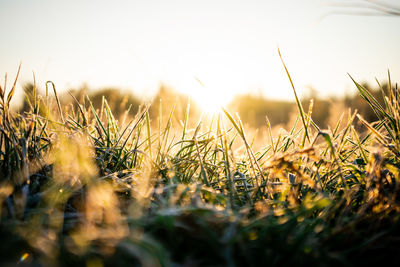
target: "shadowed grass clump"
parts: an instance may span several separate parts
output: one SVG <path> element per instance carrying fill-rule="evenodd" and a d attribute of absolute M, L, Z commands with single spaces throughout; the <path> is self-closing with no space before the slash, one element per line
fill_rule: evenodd
<path fill-rule="evenodd" d="M 333 129 L 323 130 L 312 119 L 312 102 L 306 111 L 296 96 L 299 114 L 292 128 L 273 136 L 271 128 L 263 148 L 255 150 L 240 118 L 229 111 L 200 119 L 189 114 L 189 101 L 181 123 L 177 124 L 173 106 L 168 114 L 163 114 L 161 106 L 155 111 L 148 105 L 141 106 L 135 115 L 130 112 L 123 122 L 116 119 L 106 99 L 102 99 L 101 108 L 95 107 L 89 97 L 78 100 L 71 94 L 74 106 L 63 106 L 51 81 L 54 97 L 46 90 L 46 96 L 39 96 L 35 85 L 30 92 L 28 107 L 23 114 L 10 112 L 10 104 L 15 88 L 15 83 L 7 94 L 5 85 L 0 88 L 0 173 L 0 233 L 3 241 L 0 246 L 0 261 L 2 265 L 25 264 L 35 266 L 59 265 L 140 266 L 256 266 L 263 262 L 273 266 L 292 265 L 364 265 L 398 260 L 399 251 L 400 180 L 399 144 L 400 136 L 399 93 L 397 85 L 382 91 L 385 101 L 384 107 L 363 87 L 355 81 L 357 88 L 379 118 L 378 122 L 370 123 L 358 116 L 365 126 L 365 132 L 357 132 L 353 126 L 357 112 L 341 118 Z M 159 120 L 151 121 L 156 115 L 149 113 L 157 111 Z M 296 90 L 290 78 L 295 95 Z"/>

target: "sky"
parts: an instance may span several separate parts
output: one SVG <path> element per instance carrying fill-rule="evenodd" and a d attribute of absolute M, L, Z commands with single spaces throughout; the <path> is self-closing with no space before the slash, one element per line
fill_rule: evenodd
<path fill-rule="evenodd" d="M 162 82 L 192 96 L 201 102 L 227 102 L 237 93 L 253 93 L 276 99 L 293 99 L 293 93 L 277 51 L 278 46 L 299 93 L 304 96 L 312 86 L 320 97 L 349 94 L 356 92 L 347 73 L 359 81 L 373 82 L 376 76 L 380 81 L 386 80 L 388 68 L 395 82 L 400 78 L 400 16 L 363 16 L 345 13 L 370 11 L 359 6 L 368 6 L 366 1 L 308 0 L 172 0 L 71 0 L 67 1 L 47 0 L 0 0 L 0 77 L 7 72 L 10 85 L 21 61 L 22 65 L 19 87 L 32 80 L 33 71 L 39 87 L 44 87 L 46 81 L 52 80 L 60 91 L 81 87 L 84 83 L 91 88 L 116 87 L 132 91 L 140 96 L 152 97 Z M 340 6 L 344 3 L 358 6 Z M 397 3 L 393 0 L 385 3 Z M 2 85 L 5 78 L 0 78 Z"/>

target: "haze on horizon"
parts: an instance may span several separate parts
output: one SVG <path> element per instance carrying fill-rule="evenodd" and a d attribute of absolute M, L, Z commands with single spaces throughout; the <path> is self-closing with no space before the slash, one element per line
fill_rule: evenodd
<path fill-rule="evenodd" d="M 4 81 L 4 73 L 8 72 L 9 84 L 14 77 L 20 61 L 23 67 L 18 85 L 31 81 L 34 70 L 39 87 L 43 87 L 47 80 L 53 81 L 59 90 L 77 88 L 86 83 L 90 88 L 117 87 L 134 90 L 137 95 L 152 96 L 161 82 L 204 101 L 211 98 L 227 101 L 238 93 L 261 93 L 268 98 L 293 99 L 292 91 L 277 52 L 278 45 L 300 95 L 306 93 L 309 87 L 314 88 L 321 97 L 356 92 L 347 73 L 359 81 L 374 82 L 375 76 L 381 81 L 386 80 L 388 68 L 395 82 L 400 78 L 400 16 L 359 16 L 354 13 L 364 12 L 369 5 L 366 1 L 302 0 L 298 1 L 238 0 L 168 0 L 96 1 L 0 0 L 0 24 L 2 35 L 0 46 L 0 83 Z M 343 7 L 351 3 L 357 6 Z M 350 9 L 354 14 L 346 14 Z"/>

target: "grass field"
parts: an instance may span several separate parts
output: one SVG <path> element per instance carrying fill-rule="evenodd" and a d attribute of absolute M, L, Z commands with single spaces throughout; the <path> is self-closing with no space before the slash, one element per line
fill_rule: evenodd
<path fill-rule="evenodd" d="M 2 266 L 83 266 L 250 266 L 315 265 L 320 266 L 343 265 L 351 266 L 379 264 L 400 260 L 400 248 L 400 176 L 400 96 L 398 88 L 389 81 L 389 88 L 381 88 L 385 101 L 383 106 L 362 86 L 354 80 L 354 84 L 380 120 L 370 124 L 354 111 L 340 118 L 334 128 L 326 130 L 319 128 L 312 119 L 312 105 L 305 111 L 292 84 L 299 113 L 293 127 L 280 131 L 278 135 L 268 134 L 261 149 L 254 150 L 252 137 L 247 136 L 241 119 L 226 109 L 202 120 L 191 117 L 189 104 L 181 124 L 173 124 L 174 106 L 170 107 L 170 114 L 149 114 L 149 105 L 142 105 L 136 115 L 128 111 L 126 117 L 116 120 L 105 98 L 100 109 L 95 109 L 88 97 L 70 106 L 62 106 L 53 83 L 46 83 L 46 95 L 41 98 L 34 88 L 28 111 L 22 114 L 10 112 L 10 103 L 16 87 L 16 81 L 11 87 L 2 86 L 0 92 L 0 202 L 0 262 Z M 355 131 L 356 122 L 363 124 L 363 131 Z"/>

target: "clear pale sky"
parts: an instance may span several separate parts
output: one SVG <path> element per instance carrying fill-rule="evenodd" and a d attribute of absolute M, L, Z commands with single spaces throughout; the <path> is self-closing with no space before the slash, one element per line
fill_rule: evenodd
<path fill-rule="evenodd" d="M 94 1 L 74 0 L 65 1 L 45 0 L 0 0 L 0 78 L 7 72 L 10 79 L 15 76 L 20 60 L 22 64 L 20 85 L 32 80 L 32 71 L 35 72 L 39 86 L 44 86 L 45 81 L 52 80 L 60 90 L 78 87 L 85 83 L 94 88 L 113 86 L 131 89 L 139 95 L 152 95 L 162 81 L 196 97 L 203 95 L 217 99 L 230 99 L 234 93 L 261 92 L 267 97 L 292 99 L 292 92 L 277 52 L 279 46 L 296 86 L 302 95 L 309 85 L 315 88 L 320 96 L 339 95 L 355 91 L 347 72 L 360 81 L 385 80 L 387 69 L 391 71 L 393 80 L 400 81 L 400 17 L 374 16 L 361 16 L 337 14 L 325 16 L 330 13 L 350 9 L 328 5 L 334 3 L 363 3 L 363 1 L 307 0 L 135 0 Z M 200 87 L 196 77 L 204 84 L 205 88 Z"/>

